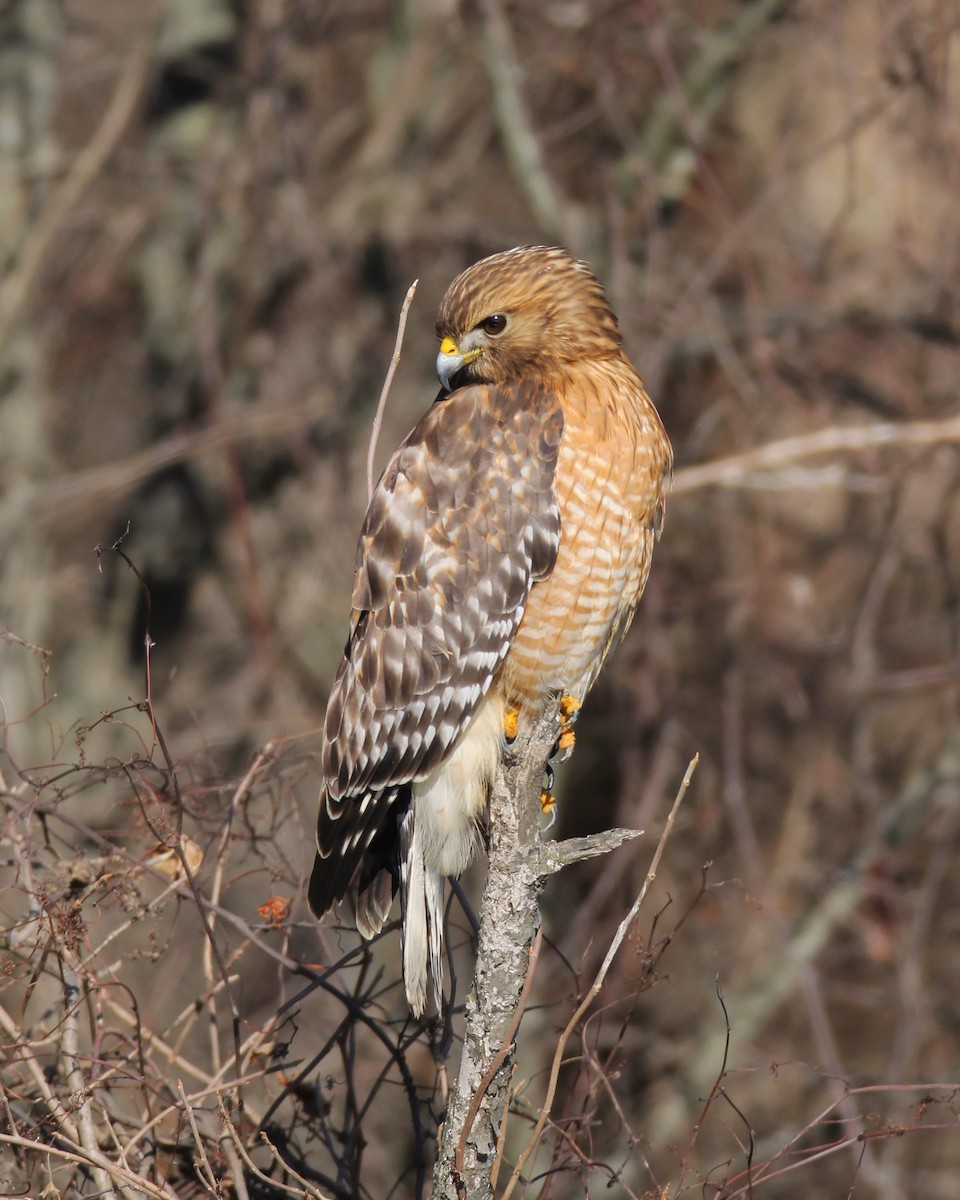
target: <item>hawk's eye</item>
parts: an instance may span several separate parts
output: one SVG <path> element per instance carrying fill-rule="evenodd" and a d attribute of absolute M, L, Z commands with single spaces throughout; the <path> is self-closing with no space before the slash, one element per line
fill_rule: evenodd
<path fill-rule="evenodd" d="M 499 335 L 506 328 L 507 322 L 507 317 L 502 314 L 493 314 L 487 318 L 481 323 L 481 327 L 486 334 L 493 335 Z"/>

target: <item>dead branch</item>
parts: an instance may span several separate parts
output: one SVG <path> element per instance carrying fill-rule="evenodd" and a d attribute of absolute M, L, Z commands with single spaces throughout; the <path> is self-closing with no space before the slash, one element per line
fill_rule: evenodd
<path fill-rule="evenodd" d="M 776 916 L 774 903 L 766 904 L 767 918 L 773 922 L 781 949 L 775 961 L 763 964 L 747 978 L 731 980 L 724 1001 L 737 1018 L 730 1034 L 706 1026 L 691 1052 L 690 1087 L 694 1094 L 706 1094 L 729 1040 L 728 1058 L 735 1063 L 791 996 L 805 986 L 805 974 L 812 970 L 832 937 L 850 921 L 870 891 L 869 867 L 885 849 L 897 844 L 898 832 L 941 785 L 955 787 L 958 778 L 956 762 L 957 741 L 951 742 L 933 772 L 925 767 L 878 821 L 874 829 L 862 841 L 853 857 L 837 872 L 834 884 L 792 927 Z M 665 1144 L 680 1134 L 675 1114 L 664 1114 L 653 1122 L 646 1132 L 656 1143 Z"/>
<path fill-rule="evenodd" d="M 615 828 L 587 836 L 567 839 L 561 842 L 549 842 L 543 848 L 541 859 L 541 869 L 545 875 L 552 874 L 575 862 L 582 861 L 609 853 L 629 841 L 642 835 L 642 830 Z"/>
<path fill-rule="evenodd" d="M 905 422 L 880 422 L 867 425 L 832 426 L 810 433 L 766 443 L 744 452 L 706 463 L 681 468 L 676 472 L 671 488 L 672 496 L 694 492 L 713 486 L 732 488 L 760 487 L 776 485 L 769 478 L 770 474 L 807 459 L 829 454 L 853 453 L 886 447 L 928 446 L 960 442 L 960 415 L 941 420 Z"/>
<path fill-rule="evenodd" d="M 533 945 L 540 921 L 538 899 L 545 878 L 569 863 L 608 852 L 638 835 L 635 831 L 619 829 L 542 848 L 539 801 L 544 768 L 559 729 L 557 714 L 550 710 L 518 738 L 508 759 L 501 766 L 491 794 L 488 878 L 481 905 L 479 946 L 473 992 L 468 1002 L 464 1046 L 456 1083 L 451 1094 L 434 1177 L 435 1195 L 453 1200 L 476 1200 L 493 1195 L 510 1089 L 514 1040 L 537 960 Z M 690 764 L 638 900 L 624 919 L 590 991 L 570 1022 L 558 1052 L 552 1086 L 566 1039 L 595 997 L 653 879 L 680 802 L 693 772 L 695 761 Z M 536 1144 L 549 1111 L 549 1096 L 529 1148 Z M 505 1195 L 511 1190 L 520 1169 L 519 1165 Z"/>
<path fill-rule="evenodd" d="M 509 756 L 502 763 L 491 791 L 488 877 L 481 904 L 479 944 L 473 991 L 467 1003 L 467 1020 L 458 1075 L 450 1095 L 434 1176 L 434 1195 L 445 1200 L 477 1200 L 493 1194 L 491 1176 L 510 1085 L 515 1017 L 531 964 L 531 949 L 540 921 L 538 900 L 544 877 L 540 859 L 540 796 L 545 764 L 559 732 L 559 712 L 551 707 L 531 727 L 521 730 Z"/>
<path fill-rule="evenodd" d="M 374 465 L 376 449 L 386 403 L 400 358 L 407 318 L 419 281 L 417 278 L 408 288 L 400 312 L 394 349 L 389 367 L 384 380 L 372 426 L 367 455 L 367 480 L 368 500 L 372 498 L 374 489 Z"/>
<path fill-rule="evenodd" d="M 130 455 L 112 465 L 85 469 L 40 481 L 23 480 L 10 488 L 0 504 L 0 526 L 12 528 L 28 517 L 39 529 L 50 529 L 67 515 L 77 517 L 99 507 L 104 507 L 138 487 L 144 480 L 165 468 L 219 454 L 226 448 L 288 437 L 302 433 L 304 427 L 319 421 L 322 396 L 314 394 L 304 401 L 264 408 L 252 408 L 218 417 L 202 428 L 176 433 L 160 439 L 144 450 Z"/>

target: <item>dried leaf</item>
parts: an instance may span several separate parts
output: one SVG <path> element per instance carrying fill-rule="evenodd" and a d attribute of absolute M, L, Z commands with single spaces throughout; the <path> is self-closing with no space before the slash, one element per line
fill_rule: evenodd
<path fill-rule="evenodd" d="M 182 860 L 172 846 L 158 844 L 144 857 L 144 862 L 153 869 L 159 871 L 172 881 L 185 876 Z M 180 845 L 192 875 L 198 870 L 203 860 L 203 850 L 191 839 L 185 835 L 180 838 Z"/>

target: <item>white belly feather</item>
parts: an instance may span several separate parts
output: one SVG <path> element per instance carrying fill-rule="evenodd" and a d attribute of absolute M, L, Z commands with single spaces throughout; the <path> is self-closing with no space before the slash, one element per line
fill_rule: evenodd
<path fill-rule="evenodd" d="M 476 849 L 477 823 L 482 816 L 488 790 L 496 771 L 503 745 L 503 723 L 505 703 L 500 696 L 488 694 L 481 702 L 472 720 L 443 764 L 427 779 L 413 785 L 413 803 L 418 839 L 422 847 L 426 867 L 446 875 L 458 875 L 468 865 Z"/>

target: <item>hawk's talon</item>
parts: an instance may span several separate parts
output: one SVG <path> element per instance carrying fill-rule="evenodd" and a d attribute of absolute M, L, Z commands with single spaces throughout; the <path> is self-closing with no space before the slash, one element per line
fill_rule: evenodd
<path fill-rule="evenodd" d="M 569 759 L 575 745 L 575 734 L 573 726 L 582 704 L 574 695 L 564 692 L 560 698 L 559 704 L 560 726 L 560 734 L 550 756 L 558 761 L 563 762 Z"/>
<path fill-rule="evenodd" d="M 515 740 L 518 734 L 519 722 L 519 711 L 515 708 L 509 708 L 505 713 L 503 719 L 503 731 L 505 739 L 509 743 Z"/>
<path fill-rule="evenodd" d="M 556 819 L 557 807 L 553 789 L 555 778 L 555 773 L 551 765 L 546 763 L 544 773 L 544 782 L 540 796 L 541 811 L 543 815 L 550 815 L 550 820 L 545 828 L 549 829 Z"/>

